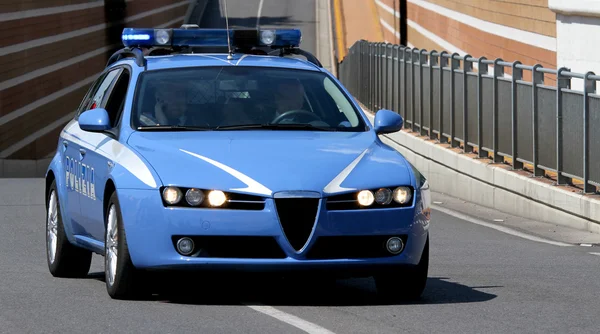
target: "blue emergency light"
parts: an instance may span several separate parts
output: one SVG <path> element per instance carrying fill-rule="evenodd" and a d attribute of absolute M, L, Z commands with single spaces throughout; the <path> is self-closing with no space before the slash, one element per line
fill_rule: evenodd
<path fill-rule="evenodd" d="M 179 46 L 198 47 L 228 47 L 228 36 L 232 47 L 236 48 L 261 47 L 269 46 L 274 48 L 299 47 L 302 38 L 300 29 L 202 29 L 198 28 L 194 29 L 162 29 L 140 28 L 124 28 L 122 35 L 123 45 L 127 47 L 158 47 L 162 46 L 167 47 Z"/>

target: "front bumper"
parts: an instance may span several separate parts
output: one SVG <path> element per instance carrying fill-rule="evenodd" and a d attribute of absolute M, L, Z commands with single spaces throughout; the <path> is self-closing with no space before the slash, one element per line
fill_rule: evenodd
<path fill-rule="evenodd" d="M 149 269 L 192 269 L 261 271 L 316 270 L 332 271 L 353 270 L 360 271 L 399 265 L 415 265 L 419 262 L 428 234 L 428 216 L 415 209 L 420 207 L 418 195 L 414 207 L 375 210 L 327 211 L 324 199 L 320 201 L 315 226 L 305 246 L 298 251 L 291 246 L 280 223 L 273 198 L 267 199 L 263 210 L 240 210 L 177 208 L 164 208 L 158 192 L 146 190 L 119 189 L 117 193 L 119 198 L 128 247 L 133 265 L 138 268 Z M 174 240 L 182 236 L 188 236 L 202 240 L 218 239 L 214 246 L 222 250 L 235 249 L 239 239 L 244 241 L 239 244 L 241 253 L 224 256 L 183 256 L 177 252 Z M 373 251 L 372 245 L 380 245 L 380 240 L 386 240 L 391 236 L 401 236 L 405 243 L 404 251 L 397 255 Z M 263 245 L 253 244 L 253 238 L 271 240 L 277 255 L 253 256 Z M 368 256 L 360 256 L 362 248 Z M 330 249 L 335 245 L 335 250 Z"/>

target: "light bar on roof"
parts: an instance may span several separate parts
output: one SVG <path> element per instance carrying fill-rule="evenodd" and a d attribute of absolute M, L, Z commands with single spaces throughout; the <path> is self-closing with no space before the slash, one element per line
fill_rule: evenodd
<path fill-rule="evenodd" d="M 123 45 L 127 47 L 144 47 L 165 46 L 169 47 L 178 46 L 205 46 L 216 47 L 220 46 L 224 47 L 228 47 L 228 35 L 233 48 L 238 48 L 261 47 L 268 46 L 276 48 L 289 47 L 299 47 L 302 38 L 300 30 L 296 29 L 232 29 L 228 30 L 224 29 L 158 29 L 136 28 L 124 28 L 122 35 Z"/>

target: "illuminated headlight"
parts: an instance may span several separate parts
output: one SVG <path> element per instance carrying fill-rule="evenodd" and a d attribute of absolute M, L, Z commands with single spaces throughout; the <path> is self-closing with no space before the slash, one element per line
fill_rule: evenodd
<path fill-rule="evenodd" d="M 162 45 L 167 45 L 170 40 L 170 35 L 168 30 L 162 29 L 159 29 L 155 30 L 155 40 L 157 44 Z"/>
<path fill-rule="evenodd" d="M 181 200 L 182 196 L 182 192 L 176 187 L 166 187 L 163 191 L 162 196 L 163 194 L 163 198 L 167 204 L 172 205 L 176 204 Z"/>
<path fill-rule="evenodd" d="M 222 191 L 218 190 L 213 190 L 209 192 L 208 197 L 209 204 L 214 207 L 218 207 L 223 205 L 226 201 L 226 196 Z"/>
<path fill-rule="evenodd" d="M 373 204 L 375 199 L 373 194 L 371 191 L 367 190 L 363 190 L 358 193 L 357 197 L 358 203 L 362 206 L 369 206 Z"/>
<path fill-rule="evenodd" d="M 377 190 L 375 194 L 375 200 L 378 204 L 382 205 L 386 205 L 392 202 L 392 192 L 390 189 L 386 188 L 382 188 L 378 190 Z"/>
<path fill-rule="evenodd" d="M 192 206 L 197 206 L 201 204 L 204 200 L 204 194 L 201 190 L 193 188 L 188 190 L 187 191 L 185 197 L 187 202 Z"/>
<path fill-rule="evenodd" d="M 262 44 L 269 45 L 273 44 L 275 40 L 276 34 L 275 36 L 275 31 L 271 30 L 264 30 L 260 32 L 260 40 Z"/>
<path fill-rule="evenodd" d="M 393 197 L 394 201 L 400 204 L 404 204 L 408 203 L 411 199 L 412 197 L 411 190 L 407 187 L 399 187 L 395 189 L 393 193 Z"/>

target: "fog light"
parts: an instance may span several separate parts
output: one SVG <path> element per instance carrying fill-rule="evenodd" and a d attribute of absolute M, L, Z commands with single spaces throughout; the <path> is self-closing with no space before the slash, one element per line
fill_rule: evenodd
<path fill-rule="evenodd" d="M 393 238 L 388 239 L 387 244 L 386 242 L 387 249 L 390 253 L 394 254 L 398 254 L 403 251 L 403 246 L 404 248 L 403 242 L 400 238 L 396 237 L 391 237 Z"/>
<path fill-rule="evenodd" d="M 194 249 L 194 244 L 193 240 L 187 237 L 186 237 L 179 239 L 177 243 L 177 250 L 183 255 L 188 255 L 192 253 Z"/>

